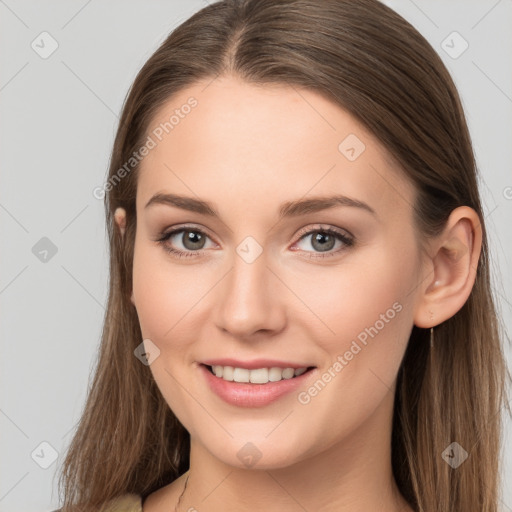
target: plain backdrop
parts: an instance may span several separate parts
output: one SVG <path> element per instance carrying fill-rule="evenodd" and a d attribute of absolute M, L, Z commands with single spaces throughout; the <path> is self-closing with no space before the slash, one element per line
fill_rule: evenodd
<path fill-rule="evenodd" d="M 100 338 L 107 288 L 108 255 L 103 202 L 93 197 L 93 189 L 104 182 L 113 140 L 123 100 L 138 70 L 173 28 L 205 5 L 206 1 L 78 0 L 43 1 L 29 0 L 0 0 L 1 73 L 0 78 L 1 181 L 0 186 L 1 259 L 0 286 L 1 329 L 0 386 L 0 512 L 45 512 L 59 507 L 56 474 L 82 410 Z M 496 295 L 509 334 L 512 314 L 511 284 L 512 222 L 512 2 L 508 0 L 439 1 L 427 0 L 393 0 L 385 2 L 407 19 L 430 41 L 453 75 L 462 97 L 482 177 L 481 185 L 492 252 Z M 506 417 L 502 506 L 504 511 L 512 511 L 512 423 Z M 509 341 L 505 342 L 509 366 L 512 359 Z"/>

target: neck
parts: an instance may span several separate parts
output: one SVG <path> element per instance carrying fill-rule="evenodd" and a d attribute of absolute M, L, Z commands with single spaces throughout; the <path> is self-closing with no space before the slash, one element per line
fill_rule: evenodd
<path fill-rule="evenodd" d="M 334 446 L 327 446 L 311 457 L 306 456 L 291 465 L 266 469 L 240 468 L 227 465 L 214 456 L 192 438 L 191 442 L 189 479 L 186 490 L 182 495 L 178 512 L 205 510 L 212 512 L 233 512 L 247 509 L 274 512 L 316 511 L 329 512 L 366 512 L 371 509 L 386 512 L 408 512 L 412 511 L 398 491 L 391 469 L 391 430 L 394 393 L 390 392 L 375 413 Z"/>

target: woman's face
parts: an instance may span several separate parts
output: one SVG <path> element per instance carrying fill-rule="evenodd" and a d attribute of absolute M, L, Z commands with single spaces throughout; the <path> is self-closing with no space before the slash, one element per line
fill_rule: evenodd
<path fill-rule="evenodd" d="M 142 160 L 137 191 L 137 217 L 132 300 L 136 308 L 147 351 L 152 354 L 150 368 L 162 395 L 197 444 L 224 463 L 237 467 L 281 468 L 342 445 L 352 448 L 389 428 L 397 373 L 414 323 L 415 299 L 422 269 L 413 220 L 414 189 L 397 171 L 379 143 L 351 115 L 312 91 L 283 86 L 254 86 L 233 78 L 218 78 L 183 90 L 163 107 L 150 125 L 147 156 Z M 222 367 L 223 377 L 211 375 L 205 363 Z M 291 380 L 289 369 L 313 368 Z M 184 197 L 150 202 L 158 194 Z M 229 382 L 231 378 L 257 381 L 253 383 Z M 172 231 L 177 231 L 164 242 L 156 241 Z M 181 258 L 167 250 L 183 251 Z"/>

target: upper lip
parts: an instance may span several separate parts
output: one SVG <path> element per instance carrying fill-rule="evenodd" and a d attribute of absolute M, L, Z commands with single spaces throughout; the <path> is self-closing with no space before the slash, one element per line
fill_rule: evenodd
<path fill-rule="evenodd" d="M 211 359 L 202 361 L 202 364 L 209 366 L 213 366 L 217 365 L 222 366 L 228 366 L 247 369 L 272 368 L 273 367 L 298 369 L 299 368 L 308 368 L 313 365 L 282 361 L 269 359 L 256 359 L 248 361 L 243 361 L 230 358 L 220 358 L 218 359 Z"/>

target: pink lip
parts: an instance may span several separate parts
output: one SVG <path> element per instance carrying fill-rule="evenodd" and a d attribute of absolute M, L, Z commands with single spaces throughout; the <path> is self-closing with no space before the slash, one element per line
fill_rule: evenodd
<path fill-rule="evenodd" d="M 268 359 L 257 359 L 250 361 L 242 361 L 230 358 L 224 358 L 220 359 L 214 359 L 202 361 L 202 364 L 209 366 L 219 365 L 222 366 L 229 366 L 247 369 L 272 368 L 272 367 L 287 368 L 292 368 L 296 369 L 301 368 L 307 368 L 313 365 L 305 364 L 300 364 Z"/>
<path fill-rule="evenodd" d="M 276 382 L 270 382 L 266 384 L 260 384 L 229 382 L 212 374 L 205 364 L 199 364 L 198 367 L 212 391 L 223 400 L 229 404 L 241 407 L 263 407 L 277 400 L 284 395 L 289 393 L 304 385 L 306 380 L 315 372 L 315 368 L 312 369 L 299 376 L 290 379 L 286 379 Z M 281 365 L 272 364 L 267 366 L 268 361 L 263 365 L 254 368 L 277 367 L 281 367 Z M 233 366 L 242 367 L 240 364 L 234 365 L 223 363 L 222 366 Z M 293 366 L 282 366 L 285 367 L 295 367 Z"/>

